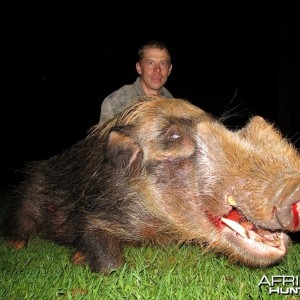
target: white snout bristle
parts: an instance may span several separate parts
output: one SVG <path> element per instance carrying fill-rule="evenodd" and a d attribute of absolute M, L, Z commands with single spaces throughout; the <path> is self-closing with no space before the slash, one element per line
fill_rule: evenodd
<path fill-rule="evenodd" d="M 227 200 L 228 204 L 230 204 L 232 206 L 236 206 L 236 202 L 233 196 L 228 196 Z"/>

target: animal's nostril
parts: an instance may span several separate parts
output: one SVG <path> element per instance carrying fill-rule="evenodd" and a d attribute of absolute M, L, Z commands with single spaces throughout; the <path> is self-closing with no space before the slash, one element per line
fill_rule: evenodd
<path fill-rule="evenodd" d="M 275 192 L 273 197 L 274 201 L 275 215 L 278 222 L 283 229 L 293 232 L 299 231 L 300 229 L 300 178 L 295 176 L 288 176 L 276 182 L 276 186 L 274 183 Z"/>
<path fill-rule="evenodd" d="M 294 232 L 299 231 L 300 229 L 300 201 L 295 203 L 287 205 L 282 206 L 279 208 L 277 208 L 277 213 L 276 215 L 277 219 L 282 226 L 284 228 L 289 231 Z"/>

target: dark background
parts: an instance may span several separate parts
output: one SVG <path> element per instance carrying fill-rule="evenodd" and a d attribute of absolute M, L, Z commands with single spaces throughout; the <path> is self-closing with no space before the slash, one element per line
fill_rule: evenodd
<path fill-rule="evenodd" d="M 4 75 L 1 108 L 1 178 L 2 182 L 15 182 L 16 170 L 20 169 L 25 161 L 48 158 L 84 138 L 89 128 L 98 122 L 102 100 L 109 94 L 123 85 L 132 83 L 136 78 L 135 65 L 139 44 L 151 39 L 160 39 L 168 45 L 172 53 L 173 69 L 166 86 L 175 97 L 185 98 L 197 105 L 219 117 L 225 114 L 232 116 L 224 122 L 231 128 L 242 127 L 251 115 L 258 114 L 275 123 L 288 138 L 298 146 L 300 135 L 300 103 L 300 62 L 298 10 L 288 4 L 276 5 L 218 4 L 205 5 L 201 2 L 175 1 L 152 2 L 102 3 L 93 7 L 71 6 L 67 7 L 56 6 L 52 3 L 31 7 L 11 7 L 2 12 L 8 16 L 2 37 Z"/>

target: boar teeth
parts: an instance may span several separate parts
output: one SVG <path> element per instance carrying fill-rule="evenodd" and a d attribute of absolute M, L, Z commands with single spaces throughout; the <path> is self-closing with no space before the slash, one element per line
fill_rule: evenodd
<path fill-rule="evenodd" d="M 236 206 L 236 202 L 233 196 L 229 196 L 227 199 L 228 204 L 230 204 L 232 206 Z"/>
<path fill-rule="evenodd" d="M 268 245 L 276 248 L 280 247 L 281 243 L 282 236 L 281 235 L 277 233 L 267 237 L 268 236 L 263 236 L 256 233 L 252 230 L 249 231 L 238 223 L 232 220 L 225 218 L 221 218 L 221 221 L 244 238 L 250 239 L 254 241 Z"/>
<path fill-rule="evenodd" d="M 262 242 L 265 244 L 270 245 L 268 246 L 276 247 L 276 248 L 280 246 L 281 244 L 281 242 L 279 241 L 275 241 L 263 240 Z"/>
<path fill-rule="evenodd" d="M 266 236 L 260 235 L 252 231 L 251 230 L 249 236 L 251 237 L 249 238 L 257 242 L 259 242 L 276 248 L 280 247 L 282 238 L 282 235 L 281 235 L 277 233 L 270 235 L 264 235 Z"/>
<path fill-rule="evenodd" d="M 249 235 L 247 230 L 242 226 L 236 222 L 232 220 L 225 218 L 221 218 L 222 222 L 223 222 L 232 229 L 242 236 L 242 237 L 247 238 L 249 239 Z"/>

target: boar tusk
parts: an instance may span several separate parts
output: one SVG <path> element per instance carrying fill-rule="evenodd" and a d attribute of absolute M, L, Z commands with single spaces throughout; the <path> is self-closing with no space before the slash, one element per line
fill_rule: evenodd
<path fill-rule="evenodd" d="M 222 222 L 224 223 L 239 234 L 243 237 L 249 239 L 248 231 L 242 226 L 238 223 L 232 220 L 225 218 L 221 218 Z"/>

